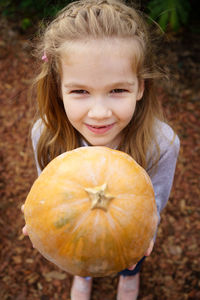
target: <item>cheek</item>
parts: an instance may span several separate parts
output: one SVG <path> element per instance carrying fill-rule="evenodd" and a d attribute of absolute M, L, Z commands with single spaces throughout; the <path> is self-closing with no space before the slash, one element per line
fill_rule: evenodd
<path fill-rule="evenodd" d="M 64 106 L 66 114 L 69 120 L 73 122 L 76 121 L 77 121 L 83 117 L 84 113 L 83 108 L 82 109 L 81 105 L 77 105 L 75 102 L 67 101 L 64 100 Z"/>
<path fill-rule="evenodd" d="M 130 121 L 132 118 L 135 111 L 135 103 L 131 103 L 130 105 L 125 105 L 121 107 L 122 108 L 118 110 L 118 115 L 121 120 L 122 121 L 126 122 L 126 123 Z"/>

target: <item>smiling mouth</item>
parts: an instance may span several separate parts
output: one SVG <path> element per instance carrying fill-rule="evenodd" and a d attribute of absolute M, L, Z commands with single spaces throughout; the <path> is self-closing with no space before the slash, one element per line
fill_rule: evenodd
<path fill-rule="evenodd" d="M 112 126 L 110 125 L 97 126 L 89 125 L 90 126 L 93 128 L 97 128 L 97 129 L 101 128 L 105 128 L 109 126 Z"/>
<path fill-rule="evenodd" d="M 105 128 L 109 128 L 113 126 L 114 124 L 113 122 L 112 124 L 104 125 L 95 125 L 85 124 L 88 126 L 92 128 L 98 129 Z"/>
<path fill-rule="evenodd" d="M 113 124 L 104 125 L 98 126 L 100 125 L 93 125 L 85 124 L 89 130 L 93 132 L 94 133 L 100 134 L 105 133 L 111 129 L 114 125 L 116 123 L 111 123 Z"/>

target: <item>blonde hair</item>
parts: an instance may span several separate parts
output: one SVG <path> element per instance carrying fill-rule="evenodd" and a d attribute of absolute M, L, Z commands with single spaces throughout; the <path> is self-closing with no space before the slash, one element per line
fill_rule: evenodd
<path fill-rule="evenodd" d="M 45 30 L 38 48 L 38 52 L 40 59 L 45 52 L 49 62 L 43 62 L 40 74 L 36 78 L 34 83 L 37 87 L 37 99 L 40 117 L 44 124 L 43 130 L 38 143 L 37 153 L 39 165 L 42 169 L 54 158 L 58 155 L 66 151 L 72 150 L 81 145 L 81 136 L 73 127 L 70 123 L 65 112 L 60 90 L 60 79 L 61 75 L 60 70 L 60 53 L 64 43 L 88 39 L 121 38 L 128 38 L 137 40 L 140 50 L 140 54 L 137 59 L 137 73 L 139 81 L 144 80 L 145 84 L 143 99 L 137 102 L 136 109 L 132 119 L 128 126 L 124 130 L 123 138 L 118 149 L 127 153 L 133 157 L 142 167 L 146 168 L 148 163 L 146 157 L 153 144 L 157 144 L 158 156 L 154 161 L 154 165 L 158 161 L 159 155 L 159 150 L 154 131 L 154 127 L 156 119 L 162 119 L 162 112 L 154 88 L 154 84 L 155 78 L 161 74 L 158 70 L 155 63 L 155 54 L 152 47 L 150 33 L 145 20 L 137 9 L 125 5 L 122 1 L 116 0 L 81 0 L 73 2 L 67 6 L 59 13 L 54 21 L 49 24 Z"/>

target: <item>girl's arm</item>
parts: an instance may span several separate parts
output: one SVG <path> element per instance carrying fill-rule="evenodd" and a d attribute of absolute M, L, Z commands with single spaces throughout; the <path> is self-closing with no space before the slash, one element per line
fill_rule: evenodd
<path fill-rule="evenodd" d="M 171 127 L 164 123 L 160 122 L 157 131 L 157 140 L 159 144 L 160 150 L 160 157 L 159 161 L 157 165 L 154 169 L 148 170 L 146 171 L 149 173 L 154 189 L 155 196 L 158 212 L 158 216 L 160 221 L 160 214 L 163 209 L 166 205 L 170 194 L 173 182 L 176 165 L 180 147 L 180 141 L 178 137 L 171 128 Z"/>
<path fill-rule="evenodd" d="M 31 135 L 33 148 L 35 160 L 37 170 L 38 174 L 38 176 L 40 175 L 42 171 L 41 170 L 38 162 L 37 155 L 37 144 L 39 140 L 41 134 L 42 128 L 42 122 L 40 118 L 39 120 L 37 120 L 32 129 Z M 28 234 L 27 229 L 26 225 L 25 225 L 22 230 L 22 232 L 26 237 Z M 22 213 L 24 213 L 24 205 L 22 205 L 21 208 Z"/>
<path fill-rule="evenodd" d="M 40 119 L 38 119 L 34 125 L 32 129 L 31 135 L 33 148 L 35 160 L 37 170 L 38 174 L 38 177 L 41 173 L 42 172 L 38 162 L 37 155 L 37 146 L 42 130 L 44 125 L 42 124 L 42 120 Z"/>

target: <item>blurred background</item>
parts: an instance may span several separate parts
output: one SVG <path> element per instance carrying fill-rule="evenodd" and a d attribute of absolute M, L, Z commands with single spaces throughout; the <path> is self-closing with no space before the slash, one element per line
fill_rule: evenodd
<path fill-rule="evenodd" d="M 196 28 L 199 16 L 198 0 L 136 0 L 134 1 L 130 0 L 125 1 L 130 4 L 134 3 L 152 19 L 158 23 L 165 32 L 171 30 L 176 32 L 180 30 L 183 26 L 188 27 L 193 31 L 199 30 Z M 20 0 L 22 1 L 14 0 L 0 0 L 0 7 L 1 17 L 14 22 L 17 29 L 23 32 L 27 30 L 28 28 L 37 26 L 38 21 L 40 22 L 43 18 L 48 19 L 52 17 L 61 9 L 69 3 L 74 1 L 60 0 Z"/>
<path fill-rule="evenodd" d="M 200 171 L 199 167 L 200 155 L 200 75 L 200 23 L 199 16 L 198 0 L 142 0 L 136 2 L 149 19 L 157 22 L 164 34 L 160 51 L 160 63 L 165 65 L 165 69 L 169 76 L 169 80 L 158 82 L 158 93 L 164 109 L 165 116 L 180 138 L 181 142 L 181 149 L 177 166 L 174 183 L 168 204 L 163 212 L 156 243 L 153 253 L 146 261 L 142 269 L 140 299 L 147 300 L 200 300 L 200 260 L 199 255 L 200 241 L 199 237 L 200 225 L 199 217 L 200 183 Z M 30 138 L 30 131 L 36 111 L 34 100 L 29 101 L 27 96 L 29 87 L 37 67 L 32 54 L 34 38 L 40 28 L 44 27 L 44 22 L 51 20 L 55 13 L 71 1 L 25 0 L 0 0 L 0 134 L 0 286 L 0 300 L 70 299 L 70 288 L 72 276 L 62 271 L 44 259 L 32 246 L 28 238 L 22 235 L 21 230 L 24 224 L 23 216 L 20 210 L 33 183 L 37 177 Z M 111 300 L 116 298 L 116 292 L 118 277 L 116 276 L 95 279 L 92 298 L 96 300 Z"/>

